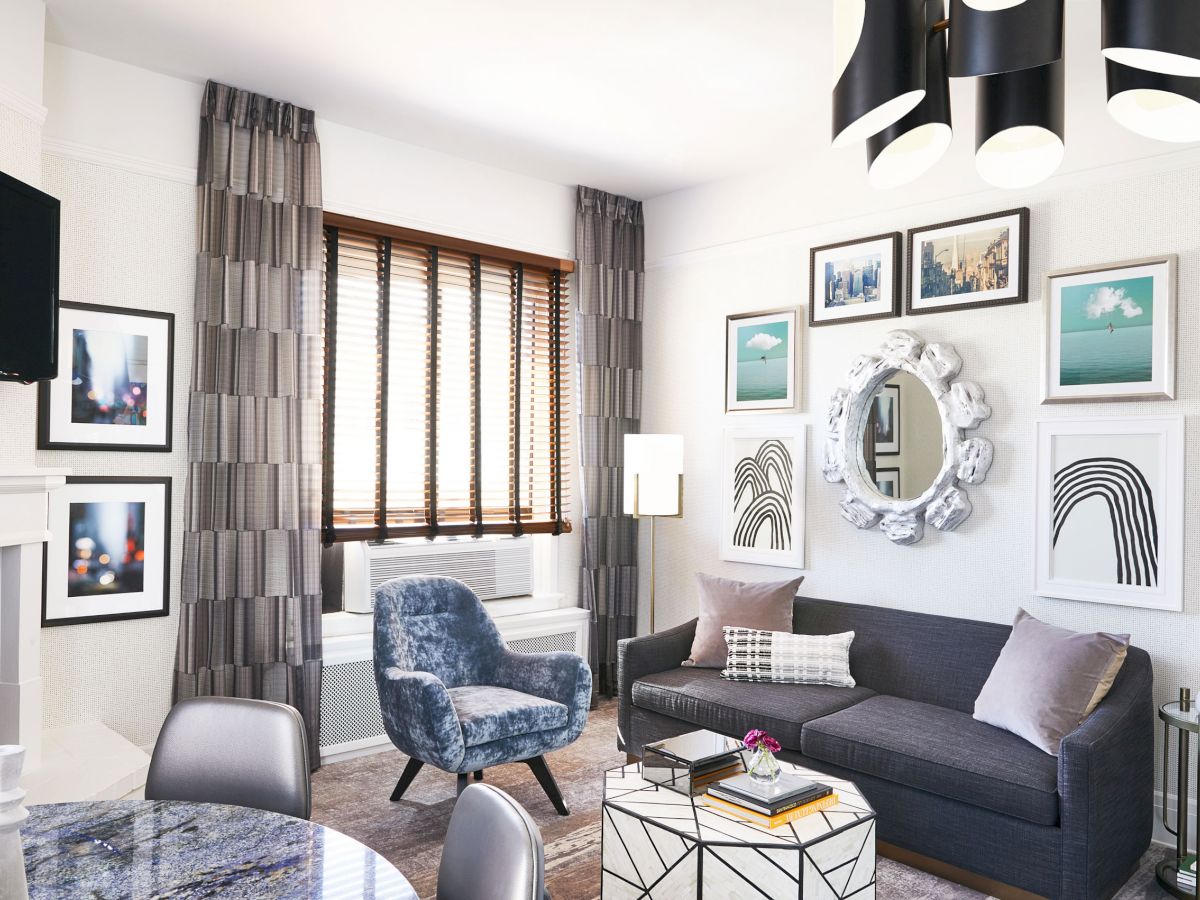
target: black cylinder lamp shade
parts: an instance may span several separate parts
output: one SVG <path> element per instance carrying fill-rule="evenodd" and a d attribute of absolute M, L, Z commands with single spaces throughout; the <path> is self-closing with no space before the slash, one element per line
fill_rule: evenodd
<path fill-rule="evenodd" d="M 1106 63 L 1106 73 L 1109 111 L 1115 120 L 1133 132 L 1157 140 L 1173 142 L 1200 142 L 1200 78 L 1165 74 L 1127 66 L 1108 59 Z"/>
<path fill-rule="evenodd" d="M 1109 59 L 1124 65 L 1172 75 L 1191 77 L 1200 76 L 1200 3 L 1195 0 L 1103 0 L 1101 12 L 1101 42 L 1104 54 Z"/>
<path fill-rule="evenodd" d="M 971 77 L 1004 73 L 1046 66 L 1062 58 L 1064 26 L 1063 0 L 1024 0 L 1020 3 L 1003 6 L 997 3 L 984 4 L 967 0 L 950 0 L 949 73 L 950 77 Z"/>
<path fill-rule="evenodd" d="M 996 187 L 1017 188 L 1029 186 L 1048 178 L 1060 166 L 1065 151 L 1064 104 L 1064 65 L 1061 59 L 1046 66 L 981 77 L 977 83 L 976 122 L 976 168 L 983 179 Z"/>
<path fill-rule="evenodd" d="M 927 45 L 926 54 L 926 93 L 918 106 L 900 120 L 867 139 L 868 179 L 873 187 L 885 189 L 899 186 L 913 181 L 937 163 L 949 147 L 952 141 L 951 108 L 947 70 L 946 33 L 933 27 L 944 16 L 944 0 L 925 0 Z"/>
<path fill-rule="evenodd" d="M 834 147 L 844 147 L 873 135 L 905 116 L 923 99 L 925 92 L 925 0 L 835 0 L 835 83 L 832 108 L 832 142 Z M 844 61 L 844 68 L 836 69 Z"/>

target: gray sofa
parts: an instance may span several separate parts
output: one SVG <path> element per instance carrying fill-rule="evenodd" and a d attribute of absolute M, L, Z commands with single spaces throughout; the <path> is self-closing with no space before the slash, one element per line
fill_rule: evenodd
<path fill-rule="evenodd" d="M 1154 780 L 1152 669 L 1148 653 L 1133 647 L 1107 698 L 1063 743 L 1056 759 L 1016 736 L 972 719 L 974 702 L 1011 631 L 1009 626 L 868 606 L 797 597 L 792 627 L 796 633 L 827 634 L 855 630 L 850 659 L 856 688 L 723 681 L 719 670 L 680 667 L 690 652 L 696 620 L 666 631 L 622 641 L 619 647 L 619 742 L 624 751 L 639 756 L 645 743 L 704 727 L 738 738 L 751 728 L 764 728 L 784 745 L 783 758 L 856 781 L 877 810 L 879 840 L 1049 898 L 1108 898 L 1129 876 L 1151 841 Z"/>

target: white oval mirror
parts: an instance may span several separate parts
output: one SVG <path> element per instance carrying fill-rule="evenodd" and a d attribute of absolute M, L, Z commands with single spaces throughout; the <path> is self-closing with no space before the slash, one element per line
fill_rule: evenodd
<path fill-rule="evenodd" d="M 919 497 L 936 481 L 943 462 L 942 419 L 935 399 L 927 386 L 912 373 L 896 370 L 876 391 L 870 401 L 868 416 L 863 428 L 861 448 L 864 469 L 875 489 L 880 495 L 890 499 L 907 500 Z"/>

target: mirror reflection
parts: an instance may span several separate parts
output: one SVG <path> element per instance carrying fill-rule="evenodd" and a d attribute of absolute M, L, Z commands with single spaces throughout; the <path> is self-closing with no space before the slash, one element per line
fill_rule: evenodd
<path fill-rule="evenodd" d="M 943 461 L 942 424 L 936 401 L 926 385 L 912 374 L 899 370 L 883 383 L 872 399 L 869 415 L 864 428 L 862 445 L 864 469 L 879 494 L 892 499 L 907 500 L 917 498 L 934 483 Z"/>

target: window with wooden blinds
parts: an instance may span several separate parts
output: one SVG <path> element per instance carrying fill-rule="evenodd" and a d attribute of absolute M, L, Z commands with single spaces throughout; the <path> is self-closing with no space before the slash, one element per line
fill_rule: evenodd
<path fill-rule="evenodd" d="M 323 527 L 325 542 L 447 535 L 555 533 L 570 530 L 563 494 L 565 447 L 564 423 L 570 414 L 567 276 L 574 264 L 326 213 L 325 218 L 325 376 Z"/>

